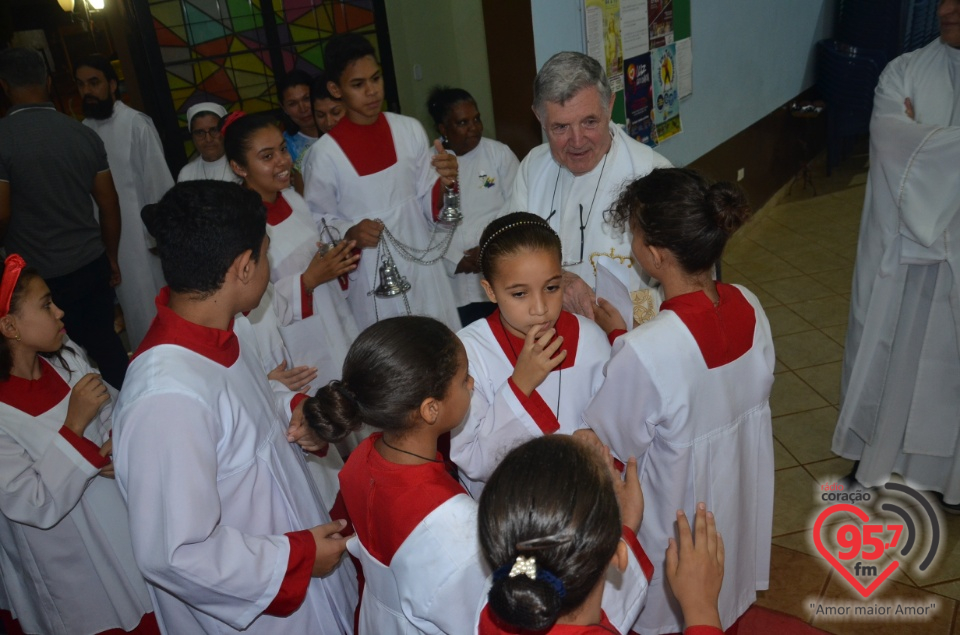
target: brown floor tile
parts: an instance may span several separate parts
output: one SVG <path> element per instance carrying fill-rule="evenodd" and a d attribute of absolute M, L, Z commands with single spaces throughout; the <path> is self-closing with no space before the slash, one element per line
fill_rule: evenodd
<path fill-rule="evenodd" d="M 759 593 L 757 605 L 798 617 L 805 620 L 810 619 L 809 604 L 817 601 L 827 582 L 829 574 L 825 572 L 820 562 L 814 557 L 773 545 L 771 553 L 771 572 L 770 587 L 767 591 Z"/>
<path fill-rule="evenodd" d="M 775 471 L 775 490 L 773 528 L 773 537 L 809 529 L 813 527 L 817 510 L 817 482 L 801 467 L 794 467 Z"/>
<path fill-rule="evenodd" d="M 831 327 L 827 327 L 819 329 L 831 339 L 843 347 L 845 345 L 845 341 L 847 328 L 847 324 L 843 322 L 843 324 Z"/>
<path fill-rule="evenodd" d="M 826 364 L 797 370 L 796 374 L 815 390 L 832 405 L 837 405 L 839 401 L 840 381 L 842 362 L 837 361 Z"/>
<path fill-rule="evenodd" d="M 840 457 L 835 457 L 827 460 L 805 464 L 804 467 L 813 477 L 819 483 L 833 483 L 849 474 L 853 468 L 854 462 L 850 460 Z"/>
<path fill-rule="evenodd" d="M 769 281 L 759 286 L 782 303 L 789 304 L 835 295 L 836 292 L 821 284 L 808 275 Z"/>
<path fill-rule="evenodd" d="M 755 260 L 740 262 L 736 265 L 738 270 L 742 272 L 744 276 L 755 282 L 759 283 L 802 275 L 803 272 L 787 263 L 787 262 L 775 256 L 772 256 L 762 260 Z"/>
<path fill-rule="evenodd" d="M 820 328 L 848 324 L 849 301 L 838 294 L 821 298 L 792 303 L 788 305 L 794 312 L 816 327 Z"/>
<path fill-rule="evenodd" d="M 817 328 L 802 318 L 787 306 L 778 306 L 765 310 L 766 315 L 770 323 L 772 335 L 775 337 L 778 336 L 813 330 Z"/>
<path fill-rule="evenodd" d="M 926 587 L 924 587 L 924 590 L 957 600 L 960 600 L 960 580 Z"/>
<path fill-rule="evenodd" d="M 844 267 L 810 274 L 813 279 L 817 281 L 838 293 L 850 293 L 852 288 L 853 272 L 853 265 L 849 264 Z"/>
<path fill-rule="evenodd" d="M 775 438 L 773 441 L 775 469 L 777 470 L 797 466 L 799 463 L 782 444 Z"/>
<path fill-rule="evenodd" d="M 832 436 L 837 420 L 837 410 L 833 406 L 773 418 L 773 430 L 775 438 L 783 444 L 786 450 L 802 464 L 833 458 L 835 456 L 830 448 Z"/>
<path fill-rule="evenodd" d="M 904 616 L 892 615 L 871 619 L 853 615 L 843 617 L 823 615 L 815 615 L 811 625 L 841 635 L 910 635 L 914 634 L 947 635 L 951 633 L 957 601 L 893 581 L 886 582 L 866 600 L 858 593 L 838 574 L 833 574 L 820 602 L 822 606 L 871 607 L 877 605 L 888 606 L 895 610 L 898 605 L 929 607 L 935 605 L 930 617 L 908 619 Z"/>
<path fill-rule="evenodd" d="M 829 250 L 822 247 L 818 247 L 810 251 L 797 254 L 785 254 L 781 257 L 791 265 L 806 274 L 811 274 L 833 270 L 847 268 L 851 265 L 847 259 Z"/>
<path fill-rule="evenodd" d="M 785 372 L 776 375 L 771 394 L 770 403 L 773 416 L 776 417 L 814 409 L 824 407 L 829 405 L 823 398 L 792 372 Z"/>
<path fill-rule="evenodd" d="M 771 256 L 772 253 L 755 242 L 743 235 L 737 233 L 729 242 L 724 251 L 723 257 L 723 261 L 733 264 L 740 262 L 751 260 L 759 260 Z"/>
<path fill-rule="evenodd" d="M 911 576 L 922 586 L 926 586 L 960 579 L 960 516 L 940 513 L 942 540 L 935 560 L 928 571 L 922 573 L 910 570 Z"/>
<path fill-rule="evenodd" d="M 793 370 L 820 365 L 841 360 L 843 356 L 843 348 L 826 335 L 820 331 L 809 331 L 805 332 L 774 337 L 774 345 L 776 353 L 776 357 Z"/>

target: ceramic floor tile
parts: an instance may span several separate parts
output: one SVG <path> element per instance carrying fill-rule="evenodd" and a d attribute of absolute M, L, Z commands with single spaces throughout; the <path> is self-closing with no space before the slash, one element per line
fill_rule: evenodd
<path fill-rule="evenodd" d="M 785 372 L 776 375 L 772 389 L 770 401 L 772 414 L 776 417 L 824 407 L 829 405 L 823 398 L 792 372 Z"/>
<path fill-rule="evenodd" d="M 866 600 L 858 593 L 838 574 L 833 574 L 819 603 L 822 606 L 849 607 L 851 614 L 843 617 L 832 615 L 815 615 L 811 625 L 841 635 L 909 635 L 922 633 L 926 635 L 947 635 L 951 633 L 957 601 L 894 581 L 887 581 Z M 873 618 L 854 615 L 855 607 L 869 607 L 880 606 L 889 607 L 892 614 L 898 606 L 920 606 L 926 608 L 932 606 L 929 617 L 908 617 L 894 614 Z"/>
<path fill-rule="evenodd" d="M 754 282 L 747 277 L 741 270 L 727 263 L 722 263 L 721 276 L 722 281 L 728 284 L 738 284 L 748 288 L 754 287 L 755 286 Z"/>
<path fill-rule="evenodd" d="M 814 330 L 816 327 L 805 320 L 792 310 L 786 306 L 779 306 L 764 310 L 771 326 L 771 332 L 774 337 L 807 331 Z"/>
<path fill-rule="evenodd" d="M 772 544 L 800 552 L 818 559 L 825 571 L 830 572 L 835 570 L 833 566 L 819 551 L 814 541 L 813 531 L 802 531 L 773 538 Z M 853 514 L 832 514 L 821 529 L 821 543 L 829 553 L 836 555 L 840 553 L 841 547 L 837 539 L 842 527 L 851 521 L 855 522 Z M 898 567 L 890 576 L 891 580 L 913 587 L 917 586 L 902 567 Z M 887 567 L 892 560 L 890 556 L 885 554 L 876 561 L 868 563 L 860 559 L 861 565 L 866 564 L 877 567 L 880 572 Z M 849 572 L 856 574 L 855 561 L 841 562 Z M 866 578 L 863 583 L 868 584 L 871 580 Z"/>
<path fill-rule="evenodd" d="M 937 552 L 936 559 L 926 572 L 912 575 L 920 585 L 925 586 L 960 579 L 960 516 L 940 513 L 942 540 Z"/>
<path fill-rule="evenodd" d="M 744 261 L 761 259 L 771 256 L 771 252 L 746 237 L 735 235 L 728 244 L 724 251 L 723 260 L 732 264 Z"/>
<path fill-rule="evenodd" d="M 752 292 L 756 295 L 765 311 L 766 310 L 772 307 L 779 306 L 783 303 L 762 289 L 761 287 L 755 284 L 745 285 Z"/>
<path fill-rule="evenodd" d="M 797 370 L 796 374 L 815 390 L 832 405 L 837 405 L 839 401 L 840 381 L 842 366 L 842 362 L 839 361 Z"/>
<path fill-rule="evenodd" d="M 775 470 L 783 469 L 799 465 L 798 461 L 794 458 L 781 442 L 775 438 L 773 442 Z"/>
<path fill-rule="evenodd" d="M 846 335 L 847 323 L 831 327 L 825 327 L 820 330 L 829 337 L 829 338 L 844 347 Z"/>
<path fill-rule="evenodd" d="M 926 587 L 924 587 L 924 590 L 957 600 L 960 600 L 960 580 Z"/>
<path fill-rule="evenodd" d="M 815 518 L 818 511 L 818 501 L 816 497 L 819 486 L 809 474 L 800 466 L 781 470 L 775 471 L 775 489 L 773 527 L 773 537 L 813 528 Z"/>
<path fill-rule="evenodd" d="M 790 369 L 779 360 L 775 360 L 775 364 L 774 371 L 775 374 L 788 371 Z"/>
<path fill-rule="evenodd" d="M 805 464 L 804 467 L 813 477 L 820 484 L 828 484 L 835 483 L 850 473 L 854 465 L 853 461 L 840 457 L 836 457 L 826 460 Z"/>
<path fill-rule="evenodd" d="M 765 259 L 745 261 L 737 263 L 736 267 L 740 271 L 748 278 L 753 281 L 759 283 L 802 275 L 803 272 L 789 264 L 785 261 L 775 256 L 772 256 Z"/>
<path fill-rule="evenodd" d="M 820 331 L 808 331 L 804 332 L 774 337 L 774 345 L 776 353 L 776 357 L 793 370 L 820 365 L 841 360 L 843 356 L 843 347 L 839 345 L 829 337 Z"/>
<path fill-rule="evenodd" d="M 821 298 L 802 301 L 788 305 L 792 310 L 814 326 L 818 328 L 848 324 L 849 301 L 838 294 Z"/>
<path fill-rule="evenodd" d="M 820 562 L 814 557 L 785 548 L 773 546 L 771 552 L 771 572 L 770 587 L 767 591 L 758 593 L 757 605 L 798 617 L 805 620 L 809 618 L 809 603 L 816 602 L 827 582 L 829 574 L 825 572 Z"/>
<path fill-rule="evenodd" d="M 849 267 L 849 263 L 847 259 L 833 252 L 821 247 L 818 247 L 810 251 L 797 254 L 785 254 L 781 257 L 794 267 L 798 269 L 803 273 L 810 274 Z"/>
<path fill-rule="evenodd" d="M 761 288 L 784 304 L 789 304 L 835 295 L 836 292 L 807 275 L 770 281 L 760 284 Z"/>
<path fill-rule="evenodd" d="M 830 448 L 833 432 L 836 426 L 837 410 L 833 406 L 773 418 L 773 432 L 775 437 L 799 463 L 804 464 L 835 457 Z"/>
<path fill-rule="evenodd" d="M 838 293 L 850 293 L 852 287 L 853 273 L 853 266 L 849 264 L 841 268 L 818 272 L 810 274 L 813 279 L 817 281 Z"/>

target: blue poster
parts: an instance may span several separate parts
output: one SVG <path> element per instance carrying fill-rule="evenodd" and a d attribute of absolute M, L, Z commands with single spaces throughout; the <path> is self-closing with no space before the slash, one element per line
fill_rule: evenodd
<path fill-rule="evenodd" d="M 627 133 L 635 139 L 652 147 L 657 147 L 657 139 L 654 125 L 651 117 L 653 100 L 652 85 L 651 56 L 649 52 L 624 61 L 624 91 L 627 127 Z"/>
<path fill-rule="evenodd" d="M 679 95 L 677 86 L 676 45 L 670 44 L 651 51 L 653 110 L 652 120 L 655 126 L 658 142 L 662 142 L 666 139 L 681 132 Z"/>

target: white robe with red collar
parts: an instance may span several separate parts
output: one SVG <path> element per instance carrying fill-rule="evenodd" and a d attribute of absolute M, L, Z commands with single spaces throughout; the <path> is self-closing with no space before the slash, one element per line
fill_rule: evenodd
<path fill-rule="evenodd" d="M 616 340 L 602 385 L 582 417 L 620 461 L 636 455 L 645 501 L 644 519 L 638 535 L 642 544 L 657 556 L 648 602 L 633 629 L 642 635 L 680 632 L 683 623 L 678 604 L 666 585 L 663 556 L 674 531 L 676 509 L 682 509 L 693 519 L 697 502 L 703 501 L 716 516 L 717 527 L 724 537 L 727 563 L 719 602 L 721 622 L 727 629 L 756 600 L 756 591 L 768 588 L 773 508 L 773 445 L 769 393 L 773 382 L 774 352 L 769 324 L 757 298 L 743 287 L 717 283 L 721 306 L 716 309 L 703 292 L 687 294 L 665 301 L 658 316 Z"/>
<path fill-rule="evenodd" d="M 187 322 L 167 308 L 168 293 L 165 289 L 157 301 L 158 316 L 131 365 L 114 413 L 114 451 L 117 480 L 128 505 L 136 559 L 149 587 L 162 629 L 168 633 L 305 633 L 336 634 L 351 633 L 357 596 L 353 565 L 344 559 L 333 573 L 321 579 L 310 579 L 314 550 L 310 533 L 302 531 L 330 520 L 308 475 L 299 448 L 285 440 L 290 405 L 282 406 L 264 376 L 249 322 L 240 316 L 229 331 L 209 329 Z"/>
<path fill-rule="evenodd" d="M 43 376 L 34 382 L 15 378 L 0 384 L 0 569 L 6 602 L 25 632 L 51 634 L 96 633 L 114 629 L 133 630 L 152 609 L 149 594 L 135 562 L 126 508 L 115 481 L 97 474 L 110 460 L 99 455 L 100 446 L 110 437 L 112 404 L 104 405 L 81 437 L 64 427 L 73 386 L 92 370 L 82 353 L 62 351 L 69 371 L 56 359 L 40 360 Z"/>
<path fill-rule="evenodd" d="M 402 242 L 413 248 L 426 249 L 434 228 L 433 203 L 434 189 L 439 181 L 432 166 L 428 140 L 421 124 L 414 118 L 383 112 L 377 125 L 387 124 L 384 132 L 371 143 L 364 139 L 364 129 L 345 118 L 328 134 L 321 137 L 312 148 L 304 164 L 304 195 L 318 227 L 324 222 L 343 234 L 362 219 L 381 219 L 387 229 Z M 442 262 L 424 265 L 405 260 L 394 245 L 389 246 L 398 271 L 412 286 L 406 295 L 412 314 L 433 316 L 455 331 L 461 327 L 452 290 Z M 407 314 L 403 295 L 383 298 L 368 294 L 379 285 L 380 260 L 377 248 L 364 249 L 357 270 L 350 274 L 349 302 L 358 326 L 362 330 L 380 319 Z M 388 147 L 395 151 L 395 162 L 385 167 L 379 157 L 388 152 Z M 434 243 L 440 241 L 442 235 L 439 231 L 434 237 Z"/>
<path fill-rule="evenodd" d="M 503 325 L 498 310 L 486 319 L 474 322 L 458 333 L 467 353 L 470 373 L 475 382 L 469 415 L 462 425 L 452 432 L 450 458 L 458 467 L 461 479 L 474 498 L 478 500 L 484 485 L 496 467 L 509 451 L 526 441 L 545 434 L 559 433 L 570 434 L 582 427 L 581 415 L 603 381 L 603 367 L 610 358 L 610 345 L 601 329 L 591 320 L 563 311 L 556 324 L 558 334 L 564 337 L 563 349 L 569 351 L 566 358 L 528 398 L 511 381 L 517 357 L 524 341 L 508 334 Z"/>

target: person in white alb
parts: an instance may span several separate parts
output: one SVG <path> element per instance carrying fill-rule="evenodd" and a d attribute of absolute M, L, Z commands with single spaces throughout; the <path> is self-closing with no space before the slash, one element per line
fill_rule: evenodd
<path fill-rule="evenodd" d="M 547 143 L 533 149 L 522 161 L 507 211 L 529 211 L 546 218 L 562 239 L 565 276 L 564 309 L 592 318 L 596 280 L 595 262 L 599 256 L 606 255 L 622 264 L 633 283 L 630 292 L 641 288 L 641 276 L 631 261 L 629 240 L 604 222 L 604 212 L 610 208 L 625 182 L 647 174 L 653 169 L 670 165 L 666 159 L 647 146 L 631 138 L 611 120 L 614 97 L 604 70 L 593 58 L 577 52 L 561 52 L 550 58 L 539 71 L 535 80 L 533 109 L 547 137 Z"/>
<path fill-rule="evenodd" d="M 122 282 L 116 287 L 131 347 L 135 349 L 143 338 L 155 313 L 152 302 L 164 282 L 159 260 L 148 249 L 153 245 L 139 215 L 144 206 L 157 202 L 174 183 L 165 160 L 159 136 L 153 123 L 148 116 L 127 106 L 117 98 L 118 79 L 114 69 L 104 57 L 94 55 L 84 59 L 74 69 L 78 89 L 83 100 L 84 124 L 96 131 L 103 141 L 120 202 L 123 230 L 121 234 L 118 259 L 123 273 Z"/>
<path fill-rule="evenodd" d="M 881 486 L 895 472 L 919 489 L 940 493 L 944 510 L 960 514 L 960 336 L 960 181 L 956 178 L 960 157 L 960 0 L 941 0 L 939 5 L 940 37 L 921 49 L 899 56 L 885 68 L 876 91 L 870 133 L 870 166 L 855 267 L 841 383 L 840 415 L 833 441 L 833 451 L 846 458 L 860 460 L 852 475 L 865 486 Z"/>
<path fill-rule="evenodd" d="M 341 559 L 346 544 L 338 532 L 346 525 L 329 517 L 307 472 L 301 450 L 318 451 L 325 447 L 302 423 L 302 395 L 275 393 L 268 384 L 250 323 L 239 314 L 257 307 L 269 280 L 265 210 L 259 196 L 233 183 L 198 181 L 175 185 L 160 201 L 151 220 L 168 286 L 156 299 L 157 317 L 133 359 L 114 411 L 114 458 L 118 483 L 127 504 L 137 564 L 147 581 L 162 629 L 167 633 L 351 634 L 357 597 L 354 567 Z"/>
<path fill-rule="evenodd" d="M 210 102 L 200 102 L 188 108 L 186 115 L 189 131 L 198 154 L 186 165 L 181 170 L 177 178 L 177 183 L 192 180 L 219 180 L 239 183 L 241 179 L 231 170 L 225 154 L 224 143 L 219 129 L 227 113 L 223 106 Z"/>

